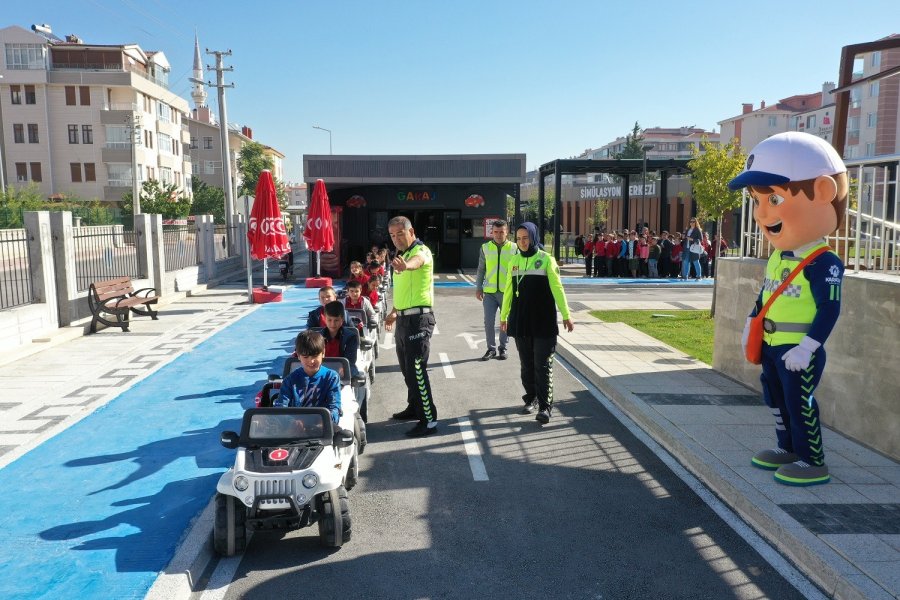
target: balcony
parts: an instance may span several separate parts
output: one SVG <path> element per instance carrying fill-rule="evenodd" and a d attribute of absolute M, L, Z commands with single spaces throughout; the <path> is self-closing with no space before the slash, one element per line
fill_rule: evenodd
<path fill-rule="evenodd" d="M 107 111 L 127 111 L 134 112 L 139 110 L 139 106 L 135 103 L 114 103 L 104 102 L 102 106 L 102 110 Z"/>
<path fill-rule="evenodd" d="M 101 160 L 105 163 L 131 163 L 131 146 L 127 143 L 109 143 L 101 149 Z"/>

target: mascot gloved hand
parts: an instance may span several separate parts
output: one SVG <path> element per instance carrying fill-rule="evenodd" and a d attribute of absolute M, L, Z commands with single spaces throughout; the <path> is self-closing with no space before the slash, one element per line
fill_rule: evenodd
<path fill-rule="evenodd" d="M 751 461 L 754 466 L 774 471 L 775 481 L 790 485 L 811 485 L 827 483 L 830 478 L 825 456 L 818 406 L 814 394 L 822 375 L 826 360 L 824 345 L 840 314 L 841 287 L 844 267 L 840 259 L 827 245 L 824 238 L 840 227 L 845 213 L 848 191 L 848 179 L 845 165 L 834 148 L 821 138 L 801 132 L 788 132 L 769 137 L 754 147 L 748 157 L 744 171 L 727 185 L 732 191 L 746 187 L 753 204 L 753 216 L 760 230 L 775 249 L 768 261 L 762 288 L 749 317 L 755 317 L 788 277 L 794 276 L 781 293 L 777 294 L 764 315 L 761 380 L 764 399 L 775 419 L 777 447 L 756 452 Z M 749 320 L 742 337 L 742 346 L 747 346 Z"/>

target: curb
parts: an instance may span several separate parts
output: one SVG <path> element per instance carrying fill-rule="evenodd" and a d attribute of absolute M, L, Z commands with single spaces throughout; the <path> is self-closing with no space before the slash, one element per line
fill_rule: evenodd
<path fill-rule="evenodd" d="M 732 481 L 725 472 L 727 468 L 706 450 L 672 426 L 660 415 L 655 413 L 641 400 L 625 388 L 618 386 L 594 371 L 589 362 L 567 341 L 559 337 L 556 352 L 570 363 L 642 429 L 662 446 L 775 548 L 798 566 L 801 571 L 830 597 L 840 600 L 860 600 L 893 597 L 883 588 L 781 510 L 777 505 L 742 480 Z"/>
<path fill-rule="evenodd" d="M 171 561 L 159 575 L 145 596 L 145 600 L 171 600 L 177 598 L 189 598 L 194 591 L 204 572 L 215 556 L 212 545 L 212 536 L 215 513 L 215 501 L 213 497 L 200 514 L 189 526 L 187 533 L 177 544 L 177 550 Z"/>

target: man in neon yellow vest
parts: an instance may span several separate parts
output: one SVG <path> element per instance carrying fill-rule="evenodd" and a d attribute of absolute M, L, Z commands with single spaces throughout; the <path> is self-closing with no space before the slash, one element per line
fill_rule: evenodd
<path fill-rule="evenodd" d="M 491 240 L 482 245 L 475 279 L 476 297 L 483 304 L 484 321 L 487 349 L 481 360 L 485 361 L 494 358 L 501 360 L 507 359 L 507 333 L 501 330 L 499 337 L 499 349 L 496 344 L 495 327 L 495 318 L 503 303 L 503 294 L 508 276 L 510 260 L 516 252 L 516 245 L 507 239 L 508 227 L 506 221 L 499 219 L 493 222 L 491 230 Z"/>
<path fill-rule="evenodd" d="M 406 217 L 398 216 L 389 221 L 388 230 L 397 252 L 391 263 L 393 270 L 393 308 L 385 319 L 386 330 L 391 331 L 396 323 L 395 342 L 399 365 L 408 389 L 407 408 L 391 416 L 395 420 L 418 420 L 417 424 L 405 434 L 411 437 L 421 437 L 437 433 L 437 410 L 433 400 L 427 368 L 430 346 L 430 339 L 435 327 L 435 317 L 433 311 L 433 258 L 430 250 L 421 240 L 417 239 L 411 222 Z"/>
<path fill-rule="evenodd" d="M 812 259 L 773 302 L 765 316 L 761 380 L 764 398 L 775 418 L 778 447 L 757 452 L 752 459 L 753 466 L 773 471 L 776 482 L 791 485 L 812 485 L 828 483 L 830 476 L 825 460 L 823 433 L 814 392 L 821 378 L 826 359 L 824 345 L 839 316 L 844 265 L 835 253 L 828 251 Z M 744 331 L 742 345 L 746 347 L 750 320 L 801 261 L 819 248 L 828 247 L 823 238 L 841 227 L 849 189 L 846 168 L 837 152 L 823 139 L 806 133 L 788 132 L 769 137 L 754 148 L 748 157 L 744 171 L 727 185 L 732 191 L 746 186 L 753 202 L 754 219 L 766 238 L 776 249 L 768 260 L 763 286 Z"/>

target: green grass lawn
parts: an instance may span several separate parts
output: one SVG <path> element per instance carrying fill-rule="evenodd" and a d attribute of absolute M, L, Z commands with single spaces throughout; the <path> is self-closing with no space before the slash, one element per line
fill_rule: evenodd
<path fill-rule="evenodd" d="M 678 310 L 674 311 L 656 310 L 603 310 L 599 311 L 591 311 L 591 315 L 605 322 L 619 322 L 624 323 L 684 352 L 690 356 L 710 365 L 712 364 L 713 339 L 714 321 L 707 310 Z M 664 317 L 656 317 L 652 315 L 668 315 Z"/>

